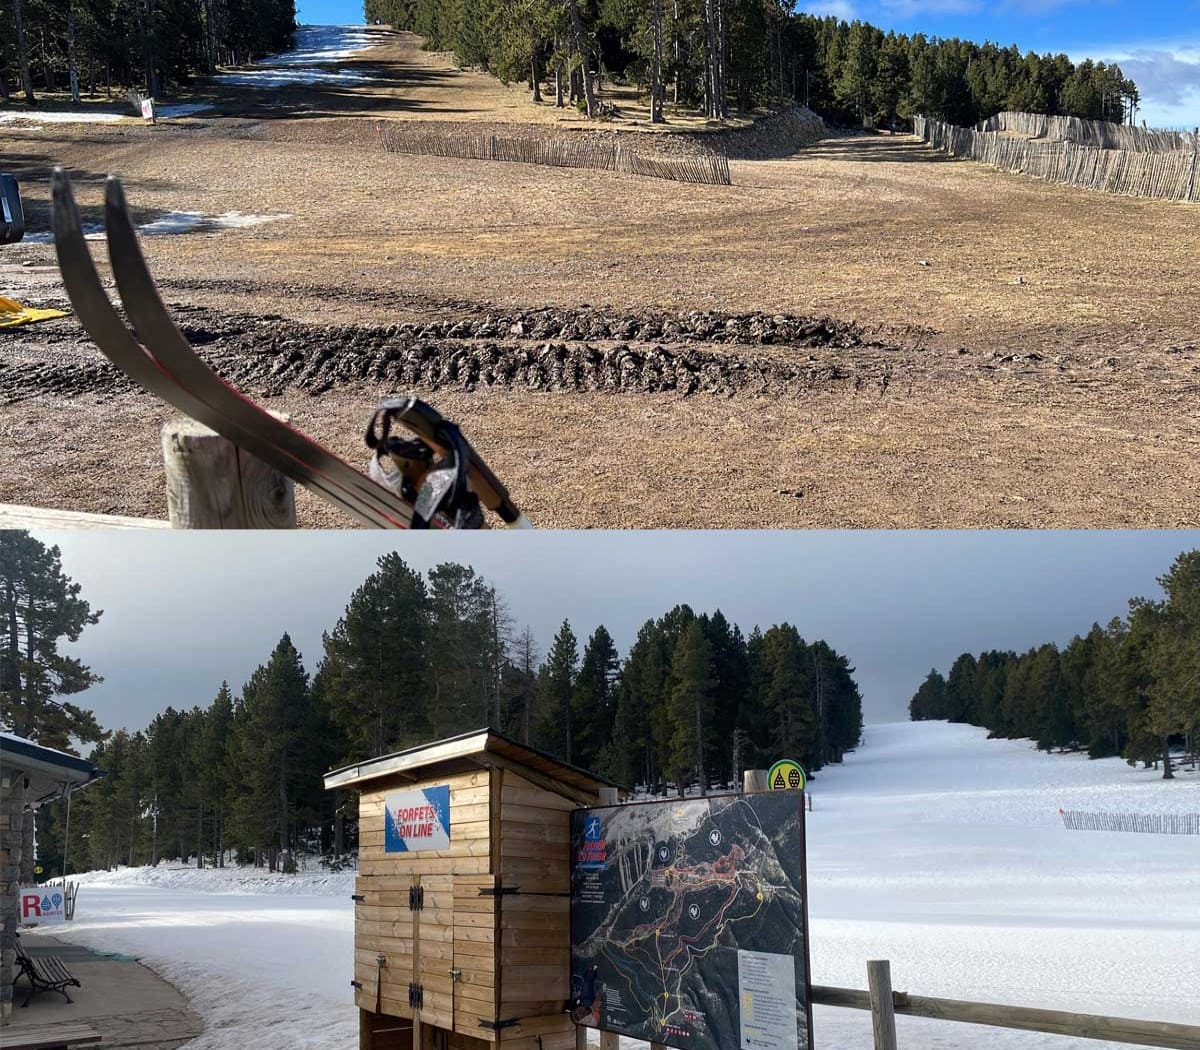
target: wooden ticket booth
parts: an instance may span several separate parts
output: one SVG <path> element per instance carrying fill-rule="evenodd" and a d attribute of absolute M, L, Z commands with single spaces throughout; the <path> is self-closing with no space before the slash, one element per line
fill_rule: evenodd
<path fill-rule="evenodd" d="M 359 876 L 356 880 L 354 998 L 360 1010 L 360 1050 L 486 1050 L 491 1043 L 515 1050 L 575 1050 L 574 1026 L 565 1011 L 570 993 L 570 811 L 613 796 L 614 784 L 491 731 L 482 730 L 344 767 L 325 775 L 325 788 L 359 791 Z"/>

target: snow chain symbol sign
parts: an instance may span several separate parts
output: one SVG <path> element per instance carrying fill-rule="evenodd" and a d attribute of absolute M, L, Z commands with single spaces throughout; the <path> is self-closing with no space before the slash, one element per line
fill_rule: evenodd
<path fill-rule="evenodd" d="M 806 775 L 802 767 L 796 761 L 784 759 L 779 761 L 772 765 L 768 773 L 768 783 L 771 790 L 804 790 L 806 783 Z"/>

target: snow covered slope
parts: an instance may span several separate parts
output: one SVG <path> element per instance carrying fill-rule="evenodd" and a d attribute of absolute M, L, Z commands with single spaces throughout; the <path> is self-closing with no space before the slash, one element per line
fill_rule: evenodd
<path fill-rule="evenodd" d="M 320 26 L 307 25 L 297 28 L 293 50 L 268 57 L 255 64 L 255 68 L 217 75 L 213 78 L 218 82 L 231 85 L 264 88 L 275 88 L 293 85 L 321 84 L 326 85 L 346 85 L 367 81 L 369 76 L 359 70 L 325 68 L 368 48 L 373 42 L 369 28 L 365 26 Z"/>
<path fill-rule="evenodd" d="M 864 988 L 866 959 L 890 958 L 897 989 L 932 995 L 1199 1023 L 1200 838 L 1066 831 L 1057 815 L 1059 807 L 1158 812 L 1200 810 L 1200 775 L 1165 783 L 1120 761 L 1041 755 L 1024 742 L 987 741 L 982 730 L 937 722 L 868 726 L 865 743 L 842 767 L 823 771 L 813 784 L 814 812 L 808 816 L 813 975 L 815 983 Z M 270 876 L 261 871 L 160 869 L 85 875 L 75 922 L 53 932 L 104 949 L 137 954 L 191 996 L 210 1028 L 192 1047 L 201 1050 L 244 1046 L 352 1049 L 358 1036 L 349 985 L 352 967 L 351 875 Z M 969 1050 L 988 1048 L 1103 1048 L 1109 1044 L 899 1017 L 900 1044 L 908 1050 Z M 818 1007 L 814 1028 L 819 1050 L 860 1050 L 871 1045 L 868 1014 Z"/>

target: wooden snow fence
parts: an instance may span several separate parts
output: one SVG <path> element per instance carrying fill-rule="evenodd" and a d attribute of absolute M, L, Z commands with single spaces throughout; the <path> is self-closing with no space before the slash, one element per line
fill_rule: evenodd
<path fill-rule="evenodd" d="M 1200 202 L 1200 152 L 1143 152 L 1120 149 L 1100 149 L 1071 142 L 1034 141 L 1011 137 L 1001 132 L 984 132 L 919 117 L 914 120 L 914 132 L 935 149 L 955 157 L 977 161 L 1007 172 L 1022 174 L 1058 184 L 1134 197 L 1179 202 Z"/>
<path fill-rule="evenodd" d="M 569 168 L 597 170 L 697 184 L 728 186 L 732 184 L 728 156 L 722 152 L 675 156 L 646 156 L 629 149 L 618 142 L 606 142 L 595 139 L 537 136 L 510 137 L 468 130 L 447 132 L 401 126 L 394 122 L 380 125 L 380 137 L 385 152 L 461 159 L 497 161 Z"/>
<path fill-rule="evenodd" d="M 1103 121 L 1086 120 L 1075 117 L 1006 111 L 989 118 L 978 127 L 980 132 L 1005 132 L 1033 139 L 1072 143 L 1099 149 L 1138 152 L 1196 152 L 1200 145 L 1200 133 L 1152 129 Z"/>

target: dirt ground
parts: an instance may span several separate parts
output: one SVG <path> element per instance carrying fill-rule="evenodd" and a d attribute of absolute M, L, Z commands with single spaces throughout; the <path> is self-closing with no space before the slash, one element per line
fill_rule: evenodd
<path fill-rule="evenodd" d="M 145 239 L 146 256 L 194 343 L 227 375 L 351 459 L 362 462 L 361 429 L 380 394 L 414 389 L 458 421 L 537 524 L 570 527 L 1140 527 L 1200 525 L 1199 315 L 1200 208 L 1068 190 L 938 157 L 908 137 L 833 137 L 783 160 L 733 160 L 733 187 L 693 186 L 600 173 L 384 154 L 351 114 L 535 122 L 560 115 L 477 73 L 462 73 L 392 37 L 362 58 L 377 69 L 369 96 L 291 88 L 276 95 L 284 111 L 264 115 L 270 99 L 230 100 L 224 116 L 150 128 L 136 126 L 0 130 L 0 166 L 22 177 L 33 230 L 47 228 L 48 169 L 67 165 L 89 221 L 98 219 L 104 174 L 118 172 L 141 222 L 170 210 L 290 216 L 248 229 Z M 156 430 L 169 412 L 116 377 L 70 318 L 0 334 L 0 501 L 159 517 L 165 506 Z M 62 300 L 49 245 L 0 248 L 0 293 L 41 305 Z M 340 527 L 346 521 L 306 496 L 299 509 L 304 524 Z"/>

